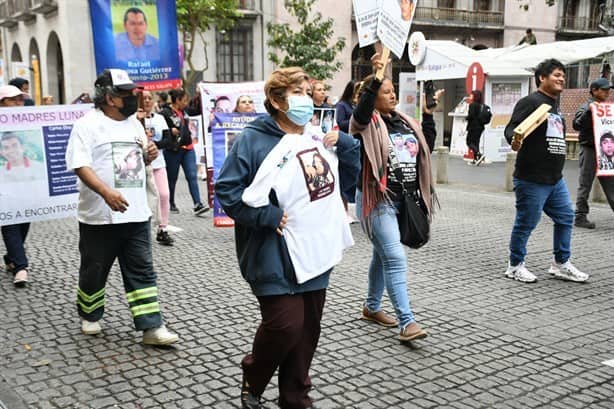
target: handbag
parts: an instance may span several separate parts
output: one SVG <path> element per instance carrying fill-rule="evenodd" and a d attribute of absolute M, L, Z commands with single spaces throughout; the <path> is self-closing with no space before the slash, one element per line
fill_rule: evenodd
<path fill-rule="evenodd" d="M 414 189 L 410 189 L 403 181 L 403 176 L 399 161 L 394 151 L 390 154 L 391 162 L 391 167 L 398 181 L 401 183 L 402 189 L 401 201 L 399 210 L 397 214 L 397 219 L 399 227 L 401 243 L 411 248 L 416 249 L 420 248 L 428 242 L 430 237 L 430 225 L 426 211 L 418 191 Z M 391 138 L 391 143 L 394 143 Z"/>

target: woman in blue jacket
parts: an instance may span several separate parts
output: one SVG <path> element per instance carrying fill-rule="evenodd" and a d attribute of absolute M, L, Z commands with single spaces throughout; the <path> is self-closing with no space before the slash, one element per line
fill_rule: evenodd
<path fill-rule="evenodd" d="M 250 122 L 236 140 L 220 172 L 215 188 L 217 197 L 227 215 L 235 220 L 235 239 L 240 270 L 259 302 L 262 319 L 253 341 L 252 351 L 242 359 L 243 378 L 241 401 L 243 408 L 261 408 L 260 398 L 275 371 L 279 370 L 279 404 L 281 408 L 310 408 L 312 403 L 308 395 L 311 385 L 308 371 L 319 339 L 321 318 L 325 300 L 325 295 L 333 265 L 339 262 L 342 250 L 353 243 L 339 192 L 356 182 L 359 169 L 359 143 L 346 133 L 334 131 L 323 134 L 320 128 L 308 124 L 313 114 L 313 103 L 309 95 L 310 89 L 309 78 L 302 69 L 295 67 L 275 70 L 265 84 L 265 106 L 269 114 Z M 328 183 L 315 185 L 308 180 L 325 171 Z"/>

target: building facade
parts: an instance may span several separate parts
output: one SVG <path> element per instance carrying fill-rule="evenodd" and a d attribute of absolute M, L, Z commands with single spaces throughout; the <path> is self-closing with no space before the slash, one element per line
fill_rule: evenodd
<path fill-rule="evenodd" d="M 88 0 L 0 0 L 0 26 L 2 30 L 2 55 L 6 69 L 5 80 L 11 77 L 11 62 L 29 63 L 36 57 L 40 66 L 39 79 L 43 95 L 52 95 L 57 103 L 68 103 L 83 92 L 90 92 L 96 75 Z M 592 37 L 605 34 L 599 27 L 600 13 L 599 0 L 561 0 L 550 6 L 543 0 L 422 0 L 416 8 L 412 31 L 422 31 L 427 39 L 456 41 L 472 48 L 503 47 L 517 44 L 527 28 L 531 27 L 539 43 Z M 298 23 L 285 9 L 282 0 L 237 0 L 243 16 L 234 27 L 226 32 L 211 30 L 203 35 L 206 48 L 200 38 L 196 38 L 193 60 L 204 81 L 227 82 L 264 80 L 275 67 L 268 59 L 269 50 L 266 27 L 268 23 L 288 23 L 292 26 Z M 352 10 L 352 0 L 317 0 L 312 10 L 334 20 L 335 37 L 345 37 L 347 48 L 336 57 L 344 66 L 329 83 L 331 96 L 340 95 L 348 80 L 361 78 L 371 71 L 369 59 L 375 51 L 373 47 L 359 48 Z M 594 68 L 588 67 L 571 68 L 572 85 L 582 87 Z M 396 82 L 399 72 L 414 70 L 406 55 L 393 61 L 393 76 Z M 179 42 L 184 40 L 179 32 Z"/>

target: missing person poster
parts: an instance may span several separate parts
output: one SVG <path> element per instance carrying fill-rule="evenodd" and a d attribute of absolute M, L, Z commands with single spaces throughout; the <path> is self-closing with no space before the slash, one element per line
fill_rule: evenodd
<path fill-rule="evenodd" d="M 0 133 L 0 225 L 7 225 L 76 216 L 78 199 L 76 174 L 66 170 L 65 155 L 66 148 L 73 123 L 93 107 L 89 104 L 76 105 L 6 108 L 0 112 L 0 121 L 2 125 Z"/>
<path fill-rule="evenodd" d="M 597 166 L 596 176 L 614 176 L 614 103 L 599 103 L 591 105 L 593 124 L 594 138 Z"/>
<path fill-rule="evenodd" d="M 336 109 L 331 107 L 332 108 L 314 108 L 314 113 L 311 122 L 312 125 L 321 127 L 323 133 L 326 133 L 332 130 L 336 125 Z"/>
<path fill-rule="evenodd" d="M 406 45 L 411 25 L 417 4 L 417 0 L 388 0 L 383 2 L 377 25 L 377 35 L 383 45 L 389 48 L 398 58 L 402 58 L 403 53 Z"/>
<path fill-rule="evenodd" d="M 181 83 L 175 0 L 158 0 L 154 2 L 133 2 L 121 0 L 90 0 L 90 15 L 91 15 L 97 74 L 108 68 L 120 68 L 126 70 L 132 80 L 150 90 L 162 90 L 181 87 Z"/>
<path fill-rule="evenodd" d="M 377 35 L 377 26 L 380 10 L 382 0 L 353 0 L 353 4 L 357 31 L 360 48 L 373 44 L 378 40 Z"/>
<path fill-rule="evenodd" d="M 214 161 L 213 156 L 210 128 L 210 123 L 215 113 L 250 112 L 255 112 L 262 113 L 266 112 L 264 105 L 264 81 L 259 81 L 255 82 L 229 83 L 215 83 L 203 82 L 199 84 L 203 117 L 203 127 L 205 134 L 205 154 L 207 166 L 207 181 L 209 206 L 214 207 L 214 178 L 213 165 Z"/>
<path fill-rule="evenodd" d="M 238 136 L 247 125 L 263 114 L 251 113 L 215 113 L 211 122 L 211 128 L 213 147 L 213 179 L 216 180 L 226 158 Z M 219 227 L 230 227 L 234 226 L 234 222 L 231 218 L 227 216 L 216 198 L 214 198 L 213 207 L 214 215 L 214 226 Z"/>

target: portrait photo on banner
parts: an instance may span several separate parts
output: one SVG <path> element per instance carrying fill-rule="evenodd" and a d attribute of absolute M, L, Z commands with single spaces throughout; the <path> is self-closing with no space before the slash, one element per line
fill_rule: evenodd
<path fill-rule="evenodd" d="M 3 190 L 8 189 L 7 184 L 28 182 L 47 181 L 47 175 L 44 156 L 43 139 L 40 129 L 32 130 L 19 130 L 0 132 L 0 184 Z"/>
<path fill-rule="evenodd" d="M 595 151 L 597 166 L 597 176 L 601 176 L 614 177 L 614 103 L 591 104 L 590 108 L 592 113 Z"/>
<path fill-rule="evenodd" d="M 311 122 L 312 125 L 321 127 L 322 132 L 326 133 L 332 130 L 336 123 L 336 108 L 314 108 L 314 113 Z"/>
<path fill-rule="evenodd" d="M 156 2 L 148 2 L 117 0 L 111 0 L 111 12 L 116 59 L 119 61 L 155 61 L 160 60 L 160 54 L 158 20 Z"/>

